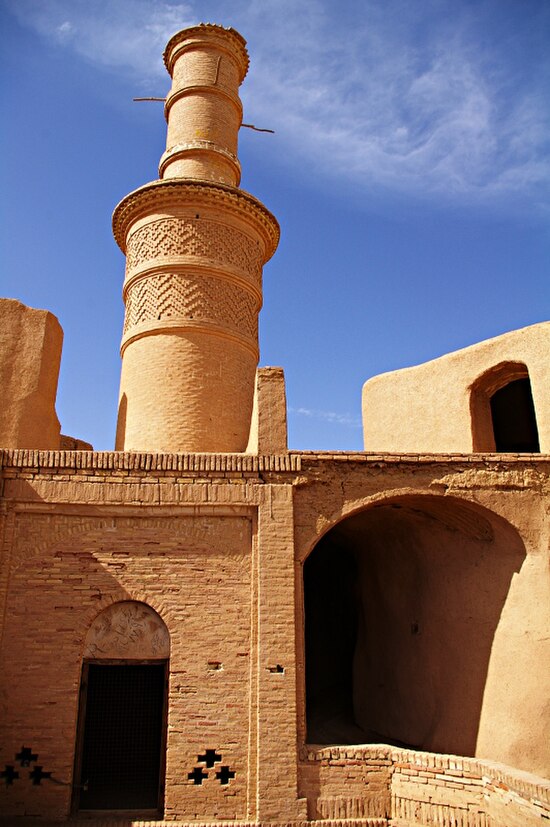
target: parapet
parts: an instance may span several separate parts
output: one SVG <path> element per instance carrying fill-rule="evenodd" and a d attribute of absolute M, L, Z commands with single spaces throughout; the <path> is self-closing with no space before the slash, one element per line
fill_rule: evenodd
<path fill-rule="evenodd" d="M 60 444 L 60 425 L 55 408 L 56 396 L 63 338 L 63 331 L 56 317 L 48 311 L 28 307 L 16 300 L 10 299 L 0 299 L 0 386 L 2 390 L 2 404 L 0 408 L 0 444 L 7 448 L 57 449 Z"/>
<path fill-rule="evenodd" d="M 380 375 L 368 380 L 363 387 L 362 406 L 365 450 L 380 452 L 454 453 L 485 452 L 527 453 L 550 452 L 550 367 L 548 356 L 550 341 L 550 322 L 544 322 L 507 333 L 416 366 Z"/>

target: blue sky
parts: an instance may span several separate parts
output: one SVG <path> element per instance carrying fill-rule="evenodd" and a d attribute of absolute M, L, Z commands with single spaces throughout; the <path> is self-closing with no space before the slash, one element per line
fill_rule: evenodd
<path fill-rule="evenodd" d="M 170 82 L 160 57 L 169 35 L 201 20 L 236 27 L 247 40 L 252 64 L 241 91 L 246 121 L 275 130 L 275 135 L 241 130 L 239 152 L 243 170 L 242 187 L 261 199 L 281 222 L 280 248 L 264 271 L 264 306 L 260 319 L 260 364 L 283 365 L 286 374 L 291 448 L 361 449 L 360 398 L 362 382 L 378 373 L 408 366 L 548 317 L 550 244 L 550 3 L 545 0 L 256 0 L 165 2 L 158 0 L 1 0 L 0 11 L 3 133 L 0 293 L 55 312 L 66 331 L 57 405 L 63 432 L 92 442 L 97 449 L 112 449 L 118 393 L 124 259 L 111 237 L 110 214 L 127 192 L 157 177 L 157 164 L 166 142 L 162 104 L 131 102 L 137 95 L 166 95 Z"/>

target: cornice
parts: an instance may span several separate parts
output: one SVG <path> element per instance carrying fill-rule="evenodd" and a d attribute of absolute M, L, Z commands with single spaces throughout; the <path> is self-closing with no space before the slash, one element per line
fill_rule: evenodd
<path fill-rule="evenodd" d="M 280 229 L 277 220 L 260 201 L 245 191 L 232 186 L 208 181 L 173 178 L 153 181 L 128 194 L 114 209 L 112 221 L 113 234 L 118 245 L 124 254 L 126 253 L 126 241 L 129 228 L 136 219 L 154 210 L 158 210 L 175 203 L 181 204 L 189 202 L 215 205 L 229 210 L 240 216 L 244 214 L 251 219 L 262 233 L 265 243 L 265 256 L 264 263 L 270 259 L 277 247 L 280 235 Z"/>
<path fill-rule="evenodd" d="M 233 106 L 236 111 L 240 121 L 242 121 L 243 111 L 242 103 L 239 97 L 236 98 L 221 87 L 211 84 L 200 84 L 196 83 L 187 85 L 170 92 L 165 99 L 164 112 L 166 121 L 168 122 L 170 110 L 175 103 L 182 98 L 194 95 L 200 93 L 212 94 L 225 99 Z"/>
<path fill-rule="evenodd" d="M 460 454 L 456 455 L 440 454 L 375 454 L 364 452 L 338 452 L 292 451 L 282 454 L 263 455 L 240 453 L 188 453 L 49 450 L 0 448 L 0 469 L 4 468 L 41 470 L 69 468 L 78 469 L 110 469 L 151 471 L 160 470 L 235 471 L 239 470 L 250 471 L 306 471 L 315 462 L 330 468 L 335 462 L 366 466 L 383 464 L 392 465 L 407 464 L 445 466 L 452 462 L 466 465 L 486 467 L 488 463 L 497 470 L 528 465 L 546 467 L 550 461 L 550 455 L 534 454 L 530 455 L 520 454 L 499 455 L 495 454 Z"/>
<path fill-rule="evenodd" d="M 174 317 L 140 323 L 129 328 L 122 338 L 120 349 L 121 358 L 127 347 L 132 343 L 143 338 L 160 334 L 199 333 L 224 339 L 235 343 L 250 353 L 257 363 L 259 356 L 259 351 L 257 340 L 221 326 L 208 320 L 192 320 L 182 317 Z"/>
<path fill-rule="evenodd" d="M 300 455 L 287 453 L 264 455 L 237 453 L 185 453 L 93 451 L 37 450 L 27 449 L 0 449 L 0 468 L 27 469 L 31 468 L 37 472 L 44 471 L 59 471 L 60 469 L 121 470 L 147 473 L 157 471 L 191 471 L 196 473 L 237 472 L 257 473 L 262 471 L 295 472 L 301 469 Z"/>
<path fill-rule="evenodd" d="M 163 176 L 166 169 L 172 162 L 183 159 L 193 154 L 199 154 L 208 155 L 211 153 L 217 155 L 230 166 L 234 174 L 237 185 L 240 181 L 241 175 L 241 166 L 236 155 L 208 140 L 196 140 L 196 141 L 175 145 L 166 150 L 161 157 L 159 164 L 159 176 Z"/>

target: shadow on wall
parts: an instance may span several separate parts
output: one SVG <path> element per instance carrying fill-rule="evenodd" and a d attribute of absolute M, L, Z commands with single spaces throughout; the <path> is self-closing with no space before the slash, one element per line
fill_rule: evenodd
<path fill-rule="evenodd" d="M 123 393 L 120 399 L 118 411 L 115 444 L 115 450 L 122 451 L 124 450 L 125 439 L 126 435 L 127 404 L 127 397 L 125 393 Z"/>
<path fill-rule="evenodd" d="M 489 512 L 450 498 L 412 495 L 370 508 L 340 522 L 320 540 L 304 564 L 307 741 L 320 744 L 381 742 L 440 752 L 474 755 L 492 643 L 514 572 L 520 571 L 526 550 L 515 528 Z"/>

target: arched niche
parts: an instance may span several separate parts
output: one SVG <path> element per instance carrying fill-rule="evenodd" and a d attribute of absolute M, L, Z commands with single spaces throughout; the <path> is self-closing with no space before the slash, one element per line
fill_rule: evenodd
<path fill-rule="evenodd" d="M 170 636 L 165 623 L 151 607 L 138 601 L 124 601 L 113 604 L 102 611 L 95 619 L 91 625 L 86 636 L 83 655 L 85 659 L 167 660 L 170 654 Z"/>
<path fill-rule="evenodd" d="M 473 450 L 481 452 L 539 452 L 540 448 L 536 416 L 527 366 L 521 362 L 502 362 L 482 374 L 471 386 L 470 404 Z"/>
<path fill-rule="evenodd" d="M 494 637 L 514 573 L 519 571 L 525 556 L 525 547 L 515 528 L 493 513 L 455 498 L 426 495 L 403 495 L 377 503 L 340 521 L 320 539 L 304 563 L 305 651 L 307 742 L 319 744 L 387 743 L 438 752 L 474 755 L 482 715 L 484 694 Z"/>

